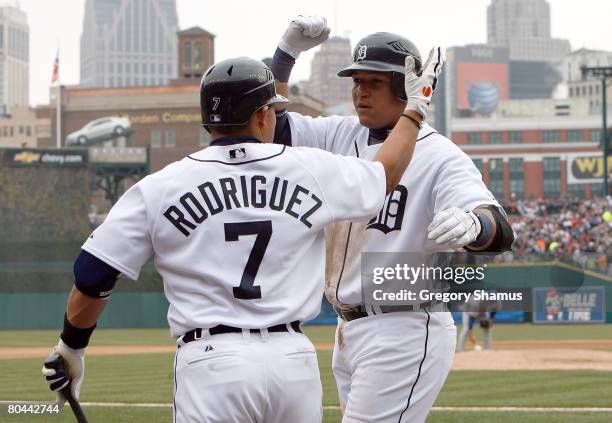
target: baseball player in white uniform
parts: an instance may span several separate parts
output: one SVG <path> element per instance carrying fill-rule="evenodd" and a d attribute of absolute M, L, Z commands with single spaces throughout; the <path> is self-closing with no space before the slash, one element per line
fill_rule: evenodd
<path fill-rule="evenodd" d="M 75 264 L 75 285 L 69 297 L 63 332 L 54 351 L 63 357 L 68 367 L 64 374 L 43 366 L 43 372 L 52 389 L 57 391 L 72 381 L 72 394 L 78 398 L 84 372 L 84 350 L 119 274 L 136 281 L 143 265 L 152 254 L 169 302 L 168 323 L 178 345 L 174 366 L 174 422 L 243 422 L 256 423 L 321 422 L 322 413 L 322 392 L 315 350 L 311 342 L 301 333 L 300 323 L 314 318 L 319 313 L 324 284 L 325 226 L 333 221 L 371 219 L 383 205 L 385 196 L 398 182 L 412 156 L 423 111 L 429 99 L 434 73 L 415 74 L 415 59 L 406 60 L 405 89 L 409 97 L 402 121 L 372 162 L 309 148 L 290 148 L 272 143 L 276 121 L 274 107 L 288 100 L 276 94 L 272 73 L 263 63 L 247 58 L 225 60 L 212 66 L 203 77 L 201 88 L 202 124 L 213 134 L 211 146 L 148 176 L 129 189 L 112 208 L 105 222 L 87 239 Z"/>
<path fill-rule="evenodd" d="M 424 422 L 450 370 L 456 343 L 456 327 L 445 305 L 426 302 L 409 306 L 364 307 L 360 270 L 360 252 L 408 252 L 429 253 L 454 250 L 463 247 L 471 251 L 501 252 L 509 248 L 513 237 L 503 211 L 482 181 L 480 173 L 467 155 L 428 124 L 422 123 L 412 162 L 375 217 L 365 223 L 347 223 L 333 226 L 327 232 L 326 296 L 339 314 L 333 358 L 333 369 L 344 414 L 343 422 Z M 354 48 L 353 64 L 339 72 L 339 76 L 353 78 L 352 95 L 357 117 L 332 116 L 314 119 L 278 109 L 275 142 L 296 146 L 310 146 L 345 155 L 371 159 L 389 139 L 388 134 L 400 122 L 407 98 L 401 82 L 405 72 L 402 65 L 408 56 L 415 58 L 417 71 L 438 73 L 442 58 L 441 48 L 433 49 L 424 65 L 415 44 L 397 34 L 376 33 L 361 39 Z M 292 22 L 282 37 L 271 64 L 280 93 L 286 93 L 291 69 L 300 53 L 325 41 L 329 29 L 324 18 L 300 16 Z"/>

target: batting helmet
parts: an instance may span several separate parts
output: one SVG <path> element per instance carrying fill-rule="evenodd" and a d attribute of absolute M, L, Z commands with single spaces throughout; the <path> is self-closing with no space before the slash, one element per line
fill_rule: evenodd
<path fill-rule="evenodd" d="M 405 58 L 410 55 L 415 58 L 415 69 L 418 74 L 421 71 L 422 63 L 419 51 L 415 44 L 403 37 L 396 34 L 384 32 L 379 32 L 369 35 L 363 38 L 357 43 L 353 53 L 353 63 L 336 74 L 341 77 L 349 77 L 355 71 L 386 72 L 392 72 L 391 88 L 395 96 L 403 101 L 407 100 L 404 87 L 405 63 Z"/>
<path fill-rule="evenodd" d="M 276 92 L 273 75 L 269 68 L 262 62 L 245 57 L 241 57 L 222 61 L 210 67 L 203 76 L 200 89 L 200 98 L 202 125 L 207 126 L 243 125 L 248 122 L 254 112 L 267 105 L 281 102 L 285 103 L 290 101 Z"/>

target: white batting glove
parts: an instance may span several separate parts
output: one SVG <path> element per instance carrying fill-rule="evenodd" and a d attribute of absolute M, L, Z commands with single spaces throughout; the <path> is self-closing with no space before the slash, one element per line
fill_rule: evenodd
<path fill-rule="evenodd" d="M 66 370 L 58 373 L 56 370 L 42 366 L 42 372 L 50 386 L 51 390 L 55 391 L 57 395 L 56 402 L 62 408 L 67 398 L 59 391 L 71 382 L 71 391 L 74 398 L 78 400 L 82 383 L 84 379 L 84 354 L 85 348 L 79 349 L 73 349 L 67 345 L 60 339 L 58 344 L 54 347 L 53 352 L 61 355 L 64 361 Z"/>
<path fill-rule="evenodd" d="M 436 243 L 450 249 L 456 249 L 465 246 L 474 242 L 480 233 L 481 229 L 481 225 L 477 216 L 471 211 L 466 212 L 458 208 L 450 208 L 437 213 L 428 227 L 428 239 L 435 240 Z"/>
<path fill-rule="evenodd" d="M 318 16 L 300 16 L 292 21 L 279 42 L 279 48 L 296 59 L 299 57 L 300 53 L 308 50 L 324 42 L 329 38 L 330 29 L 327 25 L 326 17 Z"/>
<path fill-rule="evenodd" d="M 417 112 L 426 120 L 427 114 L 427 108 L 431 101 L 433 93 L 437 87 L 438 79 L 442 69 L 444 61 L 444 55 L 441 47 L 438 46 L 431 49 L 429 56 L 422 68 L 422 72 L 420 76 L 415 72 L 415 59 L 411 56 L 407 56 L 405 62 L 406 73 L 405 74 L 405 89 L 407 100 L 406 111 L 413 110 Z"/>

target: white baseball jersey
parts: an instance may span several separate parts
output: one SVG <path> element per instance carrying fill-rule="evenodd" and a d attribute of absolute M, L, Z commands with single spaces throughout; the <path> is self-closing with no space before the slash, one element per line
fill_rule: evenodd
<path fill-rule="evenodd" d="M 333 237 L 335 243 L 344 242 L 336 251 L 342 255 L 334 259 L 340 263 L 340 271 L 327 276 L 326 295 L 331 302 L 354 305 L 362 302 L 359 252 L 419 252 L 430 253 L 441 251 L 439 246 L 427 237 L 427 229 L 435 213 L 453 207 L 471 210 L 481 205 L 499 205 L 484 183 L 480 173 L 469 157 L 449 139 L 439 134 L 425 122 L 418 136 L 418 141 L 411 161 L 399 184 L 387 197 L 377 216 L 368 222 L 363 237 L 359 232 L 359 225 L 354 225 L 347 231 L 336 231 Z M 312 118 L 289 112 L 292 145 L 316 147 L 333 153 L 372 159 L 382 144 L 368 146 L 369 130 L 361 125 L 357 117 L 338 117 Z"/>
<path fill-rule="evenodd" d="M 243 328 L 263 328 L 296 320 L 305 321 L 316 317 L 320 309 L 324 275 L 324 226 L 333 221 L 348 219 L 367 219 L 376 214 L 384 202 L 386 182 L 383 165 L 307 148 L 286 148 L 280 145 L 258 143 L 240 138 L 199 151 L 143 179 L 126 192 L 111 210 L 106 220 L 83 245 L 83 249 L 107 263 L 129 278 L 136 280 L 143 264 L 153 254 L 156 268 L 163 278 L 165 294 L 169 301 L 168 321 L 173 335 L 179 336 L 195 328 L 210 328 L 220 324 Z"/>

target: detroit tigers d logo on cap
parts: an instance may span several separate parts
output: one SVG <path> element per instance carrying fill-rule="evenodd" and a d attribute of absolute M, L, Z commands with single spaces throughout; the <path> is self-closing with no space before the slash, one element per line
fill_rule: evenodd
<path fill-rule="evenodd" d="M 366 57 L 367 50 L 367 46 L 365 45 L 360 45 L 357 51 L 357 56 L 355 60 L 356 61 L 364 60 Z"/>

